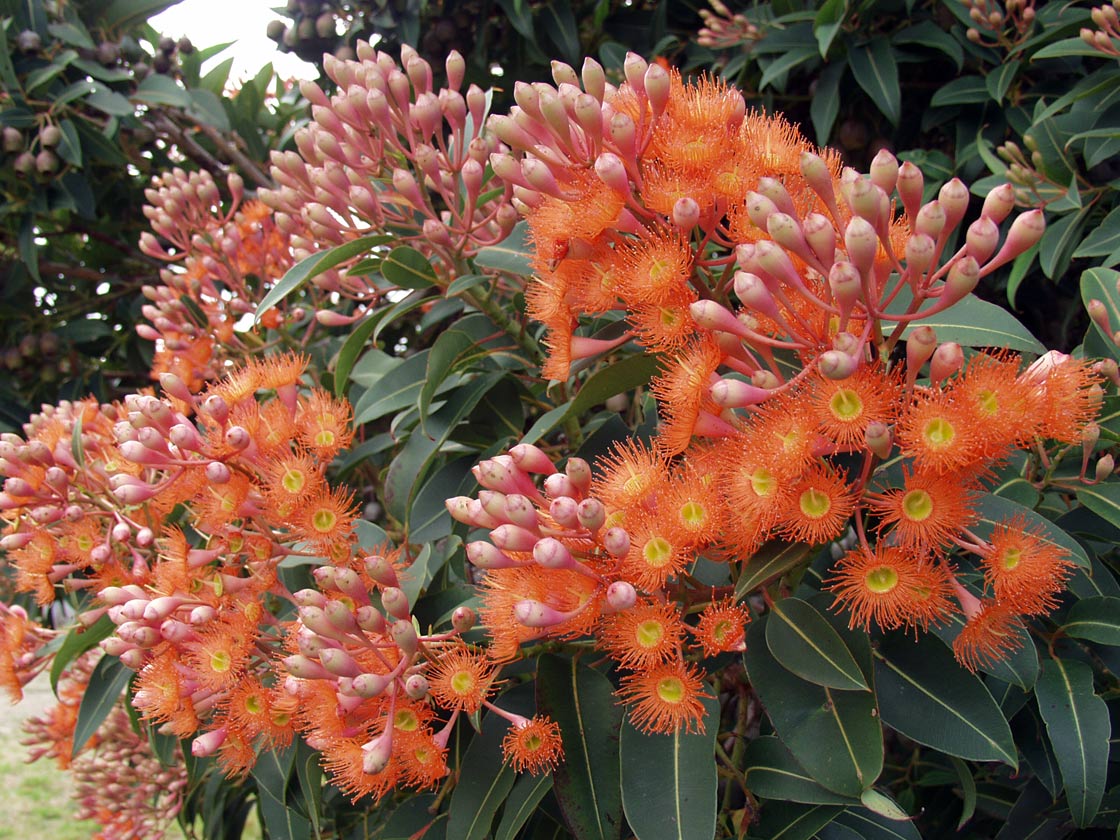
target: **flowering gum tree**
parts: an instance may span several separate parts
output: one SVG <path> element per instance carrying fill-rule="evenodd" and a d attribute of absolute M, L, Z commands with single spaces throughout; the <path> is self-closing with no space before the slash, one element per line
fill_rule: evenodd
<path fill-rule="evenodd" d="M 108 685 L 121 692 L 153 747 L 108 717 L 96 718 L 124 762 L 166 761 L 167 797 L 129 800 L 110 818 L 92 790 L 81 802 L 111 837 L 156 836 L 176 813 L 222 818 L 202 783 L 255 795 L 268 836 L 367 836 L 535 837 L 560 830 L 577 837 L 777 836 L 807 817 L 840 831 L 865 820 L 911 836 L 943 828 L 918 802 L 911 761 L 949 767 L 993 785 L 1018 785 L 994 764 L 1037 766 L 1041 738 L 1057 753 L 1070 825 L 1097 825 L 1109 745 L 1108 715 L 1085 662 L 1116 641 L 1112 572 L 1063 526 L 1104 536 L 1111 520 L 1116 364 L 1045 349 L 1010 315 L 973 292 L 1041 239 L 1043 211 L 1018 208 L 1007 184 L 975 198 L 959 179 L 929 185 L 919 168 L 882 150 L 862 173 L 716 78 L 690 79 L 631 53 L 616 76 L 588 58 L 580 72 L 556 61 L 553 84 L 515 82 L 510 112 L 489 116 L 490 94 L 463 86 L 463 58 L 452 53 L 439 91 L 428 63 L 406 48 L 400 62 L 361 43 L 354 61 L 327 60 L 333 94 L 305 83 L 313 119 L 272 162 L 276 186 L 249 200 L 234 176 L 227 205 L 209 174 L 174 171 L 153 181 L 143 250 L 167 263 L 143 310 L 161 392 L 50 405 L 0 444 L 5 557 L 25 606 L 3 607 L 0 677 L 13 695 L 40 670 L 67 675 L 60 712 L 28 729 L 37 754 L 79 755 L 95 728 L 81 722 Z M 78 630 L 47 630 L 30 617 L 58 600 L 72 605 Z M 101 744 L 83 779 L 116 773 Z M 1108 306 L 1094 298 L 1093 325 L 1111 337 Z M 1076 771 L 1061 738 L 1074 739 L 1086 763 Z"/>

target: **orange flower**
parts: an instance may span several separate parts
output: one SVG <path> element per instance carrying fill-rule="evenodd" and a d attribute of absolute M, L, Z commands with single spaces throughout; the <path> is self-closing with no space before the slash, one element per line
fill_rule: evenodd
<path fill-rule="evenodd" d="M 904 454 L 912 456 L 920 467 L 936 472 L 975 469 L 983 465 L 987 448 L 980 430 L 982 423 L 964 402 L 956 398 L 952 391 L 932 391 L 921 395 L 906 409 L 896 429 L 899 444 Z"/>
<path fill-rule="evenodd" d="M 321 474 L 314 460 L 305 452 L 289 452 L 267 462 L 265 480 L 265 493 L 272 512 L 282 521 L 290 518 L 302 502 L 322 492 L 324 484 Z"/>
<path fill-rule="evenodd" d="M 1037 389 L 1026 388 L 1018 380 L 1020 356 L 1008 353 L 993 355 L 978 352 L 952 386 L 954 394 L 967 404 L 981 421 L 978 431 L 985 444 L 988 458 L 999 458 L 1010 446 L 1031 441 L 1036 435 L 1044 408 Z"/>
<path fill-rule="evenodd" d="M 651 391 L 658 401 L 661 418 L 658 440 L 659 447 L 669 455 L 681 453 L 691 444 L 702 413 L 719 414 L 719 409 L 711 398 L 709 388 L 711 379 L 722 360 L 723 354 L 714 340 L 704 335 L 678 352 L 651 385 Z"/>
<path fill-rule="evenodd" d="M 1031 528 L 1025 516 L 1017 515 L 1010 520 L 997 524 L 990 538 L 991 549 L 982 556 L 986 583 L 992 588 L 996 601 L 1024 614 L 1039 614 L 1049 612 L 1057 605 L 1057 596 L 1075 567 L 1067 550 L 1045 539 L 1041 527 Z"/>
<path fill-rule="evenodd" d="M 363 741 L 358 738 L 339 738 L 323 744 L 321 763 L 335 785 L 343 792 L 349 795 L 352 802 L 356 802 L 364 796 L 370 796 L 377 800 L 396 788 L 399 778 L 399 767 L 396 761 L 391 761 L 385 769 L 375 774 L 366 773 L 364 769 L 366 754 Z"/>
<path fill-rule="evenodd" d="M 689 287 L 683 287 L 670 294 L 665 301 L 654 304 L 635 305 L 630 310 L 627 317 L 634 328 L 642 345 L 653 351 L 671 351 L 683 346 L 697 333 L 697 327 L 691 315 L 690 304 L 696 300 L 696 294 Z"/>
<path fill-rule="evenodd" d="M 555 768 L 561 762 L 563 755 L 562 741 L 558 724 L 546 717 L 538 715 L 530 719 L 524 719 L 511 725 L 502 743 L 503 753 L 516 772 L 528 772 L 535 775 Z"/>
<path fill-rule="evenodd" d="M 890 529 L 894 539 L 899 545 L 921 551 L 935 551 L 949 541 L 960 529 L 969 527 L 977 518 L 973 507 L 975 498 L 974 481 L 955 473 L 939 473 L 920 470 L 905 474 L 903 488 L 893 489 L 871 500 L 871 508 L 881 517 L 880 530 Z"/>
<path fill-rule="evenodd" d="M 693 666 L 680 662 L 669 662 L 623 677 L 618 693 L 631 708 L 630 717 L 633 724 L 646 733 L 672 734 L 681 730 L 703 733 L 705 729 L 703 718 L 706 712 L 700 698 L 711 696 L 704 692 L 698 670 Z"/>
<path fill-rule="evenodd" d="M 723 497 L 725 510 L 722 540 L 727 549 L 736 559 L 747 560 L 770 535 L 790 497 L 792 482 L 771 467 L 772 459 L 758 451 L 753 437 L 744 435 L 725 442 L 718 447 L 723 457 L 717 484 Z"/>
<path fill-rule="evenodd" d="M 638 605 L 605 618 L 599 638 L 600 642 L 623 667 L 639 670 L 679 657 L 681 640 L 684 634 L 684 627 L 675 603 L 648 603 Z"/>
<path fill-rule="evenodd" d="M 300 535 L 321 550 L 328 553 L 337 548 L 346 544 L 352 531 L 355 514 L 353 507 L 353 494 L 342 488 L 337 488 L 332 491 L 325 491 L 306 501 L 294 518 L 294 525 Z"/>
<path fill-rule="evenodd" d="M 483 655 L 474 653 L 463 645 L 441 653 L 430 676 L 431 695 L 439 705 L 449 710 L 473 713 L 479 710 L 492 686 L 495 675 L 493 666 Z"/>
<path fill-rule="evenodd" d="M 792 540 L 817 545 L 839 536 L 845 527 L 852 512 L 854 504 L 852 494 L 842 475 L 818 463 L 804 476 L 791 486 L 777 520 L 778 528 Z"/>
<path fill-rule="evenodd" d="M 627 521 L 626 529 L 630 536 L 630 548 L 622 563 L 621 576 L 626 580 L 634 584 L 637 588 L 652 592 L 663 587 L 670 577 L 679 573 L 695 558 L 695 553 L 679 537 L 679 530 L 670 523 L 666 524 L 662 517 L 649 513 L 643 513 L 634 522 Z"/>
<path fill-rule="evenodd" d="M 668 482 L 668 469 L 666 461 L 660 453 L 637 440 L 627 439 L 613 444 L 611 451 L 597 462 L 596 471 L 591 490 L 591 496 L 598 499 L 610 510 L 627 510 L 645 505 Z"/>
<path fill-rule="evenodd" d="M 203 687 L 215 691 L 229 690 L 239 683 L 244 673 L 258 633 L 257 624 L 241 614 L 235 614 L 229 617 L 212 621 L 198 631 L 199 640 L 187 643 L 184 662 L 193 678 Z"/>
<path fill-rule="evenodd" d="M 685 468 L 679 470 L 673 477 L 658 505 L 659 514 L 663 514 L 664 525 L 675 530 L 678 535 L 678 541 L 692 549 L 704 546 L 715 540 L 722 530 L 721 506 L 717 484 L 710 475 L 703 475 L 692 469 Z"/>
<path fill-rule="evenodd" d="M 728 598 L 710 603 L 701 613 L 698 623 L 692 630 L 694 636 L 704 655 L 711 656 L 727 652 L 744 650 L 745 626 L 751 619 L 749 612 L 745 607 L 736 604 L 733 598 Z"/>
<path fill-rule="evenodd" d="M 746 438 L 776 477 L 783 479 L 797 479 L 814 461 L 814 447 L 819 437 L 816 431 L 816 421 L 811 412 L 806 411 L 803 401 L 796 396 L 783 394 L 769 398 L 751 419 Z"/>
<path fill-rule="evenodd" d="M 675 232 L 662 229 L 644 233 L 640 238 L 627 240 L 615 250 L 621 296 L 628 305 L 640 304 L 657 305 L 679 299 L 680 294 L 687 289 L 692 272 L 692 253 L 688 244 Z"/>
<path fill-rule="evenodd" d="M 426 730 L 404 732 L 396 731 L 393 740 L 393 752 L 398 759 L 404 783 L 419 789 L 429 788 L 450 772 L 446 763 L 447 750 L 435 742 L 430 732 Z"/>
<path fill-rule="evenodd" d="M 1080 443 L 1083 427 L 1097 416 L 1100 410 L 1102 395 L 1099 385 L 1101 376 L 1093 370 L 1091 361 L 1065 357 L 1047 371 L 1043 382 L 1041 403 L 1043 410 L 1040 433 L 1042 437 L 1070 444 Z"/>
<path fill-rule="evenodd" d="M 835 380 L 817 375 L 810 387 L 811 398 L 816 417 L 818 431 L 842 449 L 859 449 L 863 446 L 868 425 L 874 422 L 892 425 L 898 411 L 899 376 L 886 373 L 878 366 L 861 366 L 852 376 L 842 380 Z"/>
<path fill-rule="evenodd" d="M 895 547 L 886 547 L 879 544 L 873 554 L 859 547 L 845 555 L 837 565 L 834 576 L 827 582 L 827 588 L 836 595 L 837 605 L 850 611 L 849 627 L 861 626 L 868 631 L 873 620 L 881 629 L 894 629 L 905 625 L 926 629 L 930 623 L 937 623 L 952 612 L 950 575 L 942 563 L 918 558 L 911 550 Z"/>
<path fill-rule="evenodd" d="M 320 389 L 315 389 L 307 399 L 302 402 L 297 419 L 300 441 L 307 448 L 323 461 L 332 460 L 338 452 L 350 445 L 353 435 L 350 425 L 352 414 L 351 407 L 348 401 L 331 397 L 328 393 Z"/>
<path fill-rule="evenodd" d="M 1017 613 L 1011 605 L 984 599 L 978 612 L 969 619 L 953 643 L 953 652 L 959 663 L 972 672 L 1003 659 L 1022 645 L 1022 640 L 1017 632 Z"/>

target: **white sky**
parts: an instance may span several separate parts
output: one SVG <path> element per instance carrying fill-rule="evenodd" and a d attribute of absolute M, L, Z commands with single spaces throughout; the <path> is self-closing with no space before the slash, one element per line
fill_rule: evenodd
<path fill-rule="evenodd" d="M 231 41 L 237 42 L 210 62 L 206 67 L 231 57 L 235 58 L 231 79 L 251 77 L 267 63 L 272 62 L 277 73 L 286 78 L 313 79 L 318 76 L 315 68 L 290 53 L 280 53 L 265 33 L 269 22 L 280 17 L 271 8 L 284 5 L 282 0 L 183 0 L 149 21 L 162 34 L 176 38 L 186 35 L 196 47 L 202 48 Z"/>

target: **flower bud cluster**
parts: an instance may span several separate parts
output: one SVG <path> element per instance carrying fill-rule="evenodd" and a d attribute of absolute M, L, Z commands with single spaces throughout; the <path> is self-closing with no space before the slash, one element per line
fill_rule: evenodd
<path fill-rule="evenodd" d="M 764 32 L 741 13 L 733 13 L 721 0 L 708 0 L 709 9 L 700 9 L 699 13 L 704 26 L 697 32 L 696 41 L 700 46 L 715 50 L 725 50 L 738 49 L 749 50 L 754 43 L 762 39 Z"/>
<path fill-rule="evenodd" d="M 1110 4 L 1106 4 L 1093 8 L 1091 15 L 1091 19 L 1097 29 L 1085 28 L 1080 29 L 1080 37 L 1087 44 L 1106 56 L 1120 57 L 1120 2 L 1114 1 Z"/>
<path fill-rule="evenodd" d="M 1016 46 L 1029 37 L 1033 29 L 1036 17 L 1035 0 L 986 0 L 959 0 L 967 7 L 971 25 L 965 36 L 974 43 L 990 42 L 993 38 L 1001 47 L 1010 48 Z"/>
<path fill-rule="evenodd" d="M 463 95 L 464 59 L 453 51 L 447 60 L 448 87 L 435 91 L 431 66 L 410 47 L 403 46 L 400 63 L 364 42 L 357 43 L 357 62 L 326 56 L 324 69 L 338 90 L 330 97 L 310 81 L 300 85 L 304 96 L 312 103 L 312 122 L 294 136 L 298 151 L 272 152 L 272 174 L 279 187 L 261 191 L 261 199 L 275 210 L 278 227 L 292 234 L 291 243 L 297 258 L 373 231 L 389 231 L 436 261 L 439 274 L 449 282 L 462 258 L 507 236 L 518 218 L 508 203 L 508 190 L 486 173 L 487 156 L 499 150 L 498 140 L 484 129 L 490 97 L 473 83 Z M 376 291 L 364 278 L 343 276 L 337 280 L 341 292 L 360 300 L 374 298 Z M 337 282 L 321 276 L 312 282 Z"/>
<path fill-rule="evenodd" d="M 244 359 L 252 350 L 238 333 L 240 319 L 254 312 L 263 297 L 294 263 L 291 229 L 278 228 L 273 212 L 258 200 L 244 201 L 244 186 L 241 177 L 232 173 L 226 181 L 231 200 L 224 208 L 221 191 L 207 170 L 189 173 L 176 169 L 155 178 L 145 193 L 148 203 L 143 209 L 155 233 L 141 234 L 140 249 L 146 254 L 169 265 L 160 271 L 160 281 L 141 288 L 146 301 L 141 311 L 147 322 L 136 327 L 141 337 L 156 342 L 152 371 L 153 379 L 166 372 L 175 374 L 195 390 L 220 375 L 224 361 Z M 288 320 L 298 320 L 299 312 L 273 308 L 261 318 L 265 327 L 280 328 Z"/>

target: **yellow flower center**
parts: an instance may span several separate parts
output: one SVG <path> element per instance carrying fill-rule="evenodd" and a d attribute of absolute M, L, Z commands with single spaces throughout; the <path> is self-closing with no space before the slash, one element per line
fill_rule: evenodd
<path fill-rule="evenodd" d="M 752 490 L 759 496 L 769 496 L 775 492 L 777 485 L 777 480 L 771 471 L 761 466 L 751 474 L 750 479 Z"/>
<path fill-rule="evenodd" d="M 459 671 L 453 675 L 450 681 L 450 685 L 452 689 L 456 694 L 463 695 L 469 694 L 474 689 L 475 681 L 473 674 L 468 671 Z"/>
<path fill-rule="evenodd" d="M 679 513 L 681 521 L 687 526 L 694 528 L 703 526 L 708 519 L 706 510 L 702 504 L 694 500 L 690 500 L 681 507 Z"/>
<path fill-rule="evenodd" d="M 898 572 L 893 568 L 889 566 L 880 566 L 868 571 L 865 578 L 866 585 L 870 591 L 876 594 L 886 594 L 895 588 L 899 582 Z"/>
<path fill-rule="evenodd" d="M 1001 561 L 1003 568 L 1008 571 L 1014 570 L 1018 566 L 1022 560 L 1022 553 L 1020 549 L 1016 548 L 1008 548 L 1002 556 Z"/>
<path fill-rule="evenodd" d="M 654 536 L 646 542 L 643 548 L 643 557 L 647 564 L 653 567 L 661 567 L 667 564 L 671 560 L 673 553 L 673 549 L 669 541 L 659 536 Z"/>
<path fill-rule="evenodd" d="M 912 490 L 904 495 L 902 502 L 902 513 L 908 519 L 915 522 L 923 521 L 932 515 L 934 508 L 933 501 L 930 495 L 924 490 Z"/>
<path fill-rule="evenodd" d="M 999 402 L 997 393 L 987 389 L 980 392 L 978 396 L 978 405 L 982 413 L 989 417 L 995 416 L 999 410 Z"/>
<path fill-rule="evenodd" d="M 321 509 L 314 512 L 311 519 L 312 525 L 315 530 L 321 533 L 328 533 L 333 530 L 337 522 L 337 516 L 332 510 L 326 509 Z"/>
<path fill-rule="evenodd" d="M 858 393 L 851 389 L 841 388 L 836 391 L 829 401 L 828 405 L 830 411 L 835 418 L 843 422 L 851 422 L 859 418 L 863 412 L 863 403 Z"/>
<path fill-rule="evenodd" d="M 536 733 L 531 732 L 523 735 L 521 739 L 521 744 L 522 748 L 529 752 L 534 752 L 540 749 L 543 744 L 543 739 Z"/>
<path fill-rule="evenodd" d="M 653 619 L 649 619 L 639 624 L 636 630 L 636 641 L 642 648 L 651 649 L 657 646 L 661 641 L 664 636 L 664 628 L 660 621 Z"/>
<path fill-rule="evenodd" d="M 657 696 L 663 701 L 674 705 L 682 702 L 685 696 L 685 687 L 682 681 L 676 677 L 665 677 L 658 681 L 656 688 Z"/>
<path fill-rule="evenodd" d="M 827 515 L 831 507 L 831 501 L 829 496 L 815 488 L 809 488 L 800 495 L 799 504 L 801 512 L 810 519 L 819 519 Z"/>
<path fill-rule="evenodd" d="M 929 421 L 923 430 L 922 436 L 927 445 L 935 449 L 942 449 L 951 445 L 955 439 L 956 433 L 952 423 L 944 418 L 938 417 Z"/>
<path fill-rule="evenodd" d="M 244 707 L 247 712 L 254 715 L 261 714 L 264 710 L 265 706 L 263 701 L 259 695 L 249 695 L 245 700 Z"/>
<path fill-rule="evenodd" d="M 232 657 L 228 651 L 222 650 L 217 650 L 210 653 L 209 664 L 212 670 L 216 673 L 224 673 L 230 670 L 232 666 Z"/>
<path fill-rule="evenodd" d="M 336 437 L 333 431 L 324 428 L 317 432 L 314 438 L 315 445 L 319 447 L 330 447 L 334 445 L 336 440 Z"/>
<path fill-rule="evenodd" d="M 302 490 L 306 483 L 306 477 L 303 471 L 293 467 L 286 470 L 281 479 L 281 485 L 289 494 L 297 494 Z"/>
<path fill-rule="evenodd" d="M 403 709 L 396 712 L 394 716 L 394 728 L 404 731 L 415 731 L 419 726 L 419 719 L 415 712 L 409 709 Z"/>

